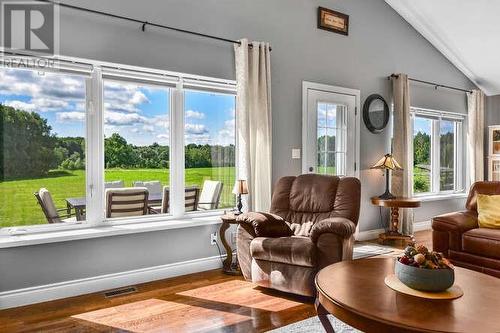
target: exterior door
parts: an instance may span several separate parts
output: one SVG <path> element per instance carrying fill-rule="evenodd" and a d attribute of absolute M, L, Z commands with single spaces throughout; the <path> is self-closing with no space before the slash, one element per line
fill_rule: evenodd
<path fill-rule="evenodd" d="M 313 173 L 342 176 L 358 176 L 359 152 L 358 142 L 359 120 L 357 113 L 357 109 L 359 101 L 359 91 L 350 89 L 304 82 L 303 87 L 303 164 L 303 173 Z"/>

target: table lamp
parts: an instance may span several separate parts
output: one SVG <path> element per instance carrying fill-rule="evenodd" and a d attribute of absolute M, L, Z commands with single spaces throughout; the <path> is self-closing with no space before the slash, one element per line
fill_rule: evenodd
<path fill-rule="evenodd" d="M 238 211 L 234 215 L 238 215 L 242 213 L 242 209 L 243 205 L 242 206 L 241 196 L 244 194 L 248 194 L 249 192 L 248 193 L 247 181 L 245 180 L 236 180 L 232 193 L 236 195 L 237 195 L 237 207 Z"/>
<path fill-rule="evenodd" d="M 390 192 L 390 187 L 389 180 L 390 170 L 403 170 L 403 169 L 399 164 L 393 157 L 392 154 L 386 154 L 384 157 L 379 160 L 376 164 L 371 167 L 371 169 L 385 169 L 386 171 L 386 188 L 385 192 L 381 195 L 378 197 L 381 199 L 393 199 L 396 197 L 391 193 Z"/>

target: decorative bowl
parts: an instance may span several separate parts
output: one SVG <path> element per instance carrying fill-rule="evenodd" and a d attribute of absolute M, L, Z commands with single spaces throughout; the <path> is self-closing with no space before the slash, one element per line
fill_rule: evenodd
<path fill-rule="evenodd" d="M 454 283 L 454 269 L 432 269 L 415 267 L 403 264 L 397 260 L 395 262 L 395 274 L 402 283 L 413 289 L 431 292 L 441 292 L 451 287 Z"/>

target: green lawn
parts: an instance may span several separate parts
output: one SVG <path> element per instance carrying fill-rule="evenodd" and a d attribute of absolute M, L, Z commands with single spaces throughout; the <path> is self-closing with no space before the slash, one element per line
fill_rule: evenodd
<path fill-rule="evenodd" d="M 0 198 L 2 202 L 0 209 L 0 227 L 41 224 L 45 224 L 46 220 L 33 194 L 43 187 L 47 188 L 51 193 L 57 207 L 62 208 L 66 207 L 65 198 L 76 197 L 81 197 L 85 195 L 85 175 L 83 170 L 71 171 L 53 170 L 44 178 L 15 180 L 0 182 Z M 186 169 L 186 185 L 202 185 L 204 180 L 209 179 L 221 180 L 224 184 L 220 207 L 233 207 L 235 200 L 231 192 L 235 179 L 235 172 L 234 167 L 225 167 L 221 168 L 200 168 Z M 123 180 L 126 186 L 132 186 L 132 181 L 139 181 L 160 180 L 163 185 L 168 185 L 169 170 L 165 169 L 110 169 L 105 172 L 105 181 Z"/>

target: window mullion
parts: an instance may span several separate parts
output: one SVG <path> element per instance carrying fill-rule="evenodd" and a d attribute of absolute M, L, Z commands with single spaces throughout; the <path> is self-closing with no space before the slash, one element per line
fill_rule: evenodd
<path fill-rule="evenodd" d="M 432 178 L 432 192 L 437 193 L 441 192 L 440 185 L 440 142 L 440 120 L 432 120 L 432 137 L 431 142 L 432 142 L 431 146 L 432 158 L 431 162 Z"/>
<path fill-rule="evenodd" d="M 184 95 L 182 82 L 179 82 L 173 92 L 171 99 L 171 103 L 170 140 L 171 145 L 170 166 L 170 202 L 171 214 L 175 217 L 182 217 L 185 212 L 184 179 L 185 169 L 184 126 L 185 121 L 184 116 Z"/>
<path fill-rule="evenodd" d="M 454 169 L 455 175 L 455 187 L 454 192 L 458 192 L 463 190 L 463 164 L 464 158 L 463 160 L 464 152 L 463 137 L 462 122 L 457 121 L 455 124 L 455 149 L 454 154 L 455 162 L 454 166 L 455 170 Z"/>
<path fill-rule="evenodd" d="M 86 101 L 87 109 L 86 144 L 86 183 L 87 187 L 86 194 L 86 219 L 88 223 L 95 224 L 103 223 L 104 217 L 104 137 L 103 96 L 102 73 L 100 68 L 95 67 L 90 78 L 86 82 Z"/>

